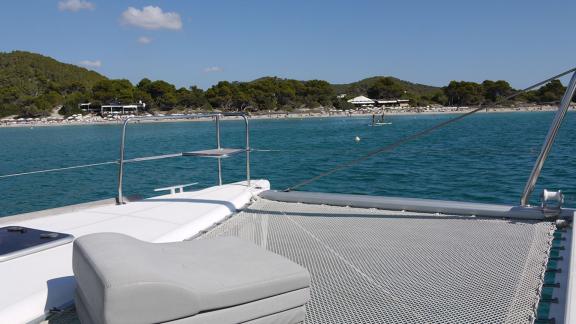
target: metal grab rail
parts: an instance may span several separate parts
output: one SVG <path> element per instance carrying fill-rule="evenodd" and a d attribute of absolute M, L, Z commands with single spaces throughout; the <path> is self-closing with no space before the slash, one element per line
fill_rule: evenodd
<path fill-rule="evenodd" d="M 126 129 L 129 122 L 134 121 L 172 120 L 183 119 L 215 118 L 216 122 L 217 149 L 221 149 L 220 144 L 220 118 L 235 116 L 243 118 L 245 125 L 245 142 L 246 164 L 246 177 L 247 185 L 250 186 L 250 148 L 249 123 L 246 114 L 242 113 L 208 113 L 204 114 L 198 114 L 175 116 L 163 116 L 141 117 L 130 117 L 124 120 L 122 128 L 120 148 L 120 157 L 118 161 L 119 166 L 118 173 L 118 195 L 116 199 L 117 204 L 124 204 L 123 187 L 124 164 L 129 160 L 125 160 Z M 222 184 L 221 158 L 218 158 L 218 173 L 219 185 Z M 175 154 L 171 154 L 168 156 L 173 157 L 182 156 L 182 152 Z M 137 160 L 140 158 L 138 158 L 130 160 Z"/>
<path fill-rule="evenodd" d="M 533 191 L 542 169 L 552 147 L 560 127 L 564 119 L 572 99 L 576 90 L 576 72 L 574 72 L 563 96 L 561 102 L 551 125 L 540 153 L 533 168 L 529 178 L 525 186 L 521 199 L 521 205 L 525 206 L 529 205 L 529 198 Z"/>

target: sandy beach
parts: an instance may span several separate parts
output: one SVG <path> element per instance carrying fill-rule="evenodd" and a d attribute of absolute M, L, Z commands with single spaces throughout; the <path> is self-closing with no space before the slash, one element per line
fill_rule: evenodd
<path fill-rule="evenodd" d="M 390 116 L 444 114 L 456 114 L 469 112 L 477 107 L 439 107 L 435 108 L 423 107 L 411 107 L 400 109 L 368 109 L 349 111 L 337 111 L 333 110 L 325 111 L 320 109 L 307 111 L 289 112 L 252 113 L 248 116 L 250 120 L 272 119 L 292 119 L 315 118 L 346 117 L 357 117 L 364 116 L 368 117 L 373 114 L 378 115 L 384 114 Z M 99 116 L 89 115 L 82 116 L 75 115 L 71 118 L 18 118 L 5 118 L 0 120 L 0 128 L 19 127 L 40 127 L 61 126 L 84 125 L 110 125 L 121 124 L 127 116 L 117 116 L 114 118 L 104 118 Z M 528 107 L 512 107 L 488 108 L 477 113 L 533 112 L 555 111 L 558 106 L 532 106 Z M 198 118 L 196 119 L 179 119 L 159 120 L 137 121 L 144 123 L 167 122 L 187 122 L 208 121 L 213 118 Z M 178 114 L 166 114 L 166 116 L 178 116 Z M 226 117 L 227 120 L 241 117 Z M 571 106 L 569 110 L 576 110 L 575 106 Z"/>

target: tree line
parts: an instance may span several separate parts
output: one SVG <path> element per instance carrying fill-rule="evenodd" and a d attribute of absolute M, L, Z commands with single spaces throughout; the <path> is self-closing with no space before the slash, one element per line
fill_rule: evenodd
<path fill-rule="evenodd" d="M 516 92 L 508 82 L 487 80 L 481 83 L 462 81 L 452 81 L 442 88 L 415 84 L 391 77 L 375 77 L 348 84 L 334 84 L 321 80 L 303 81 L 273 77 L 265 77 L 249 82 L 237 82 L 221 81 L 206 90 L 196 87 L 178 87 L 165 81 L 144 78 L 136 84 L 124 79 L 108 79 L 97 73 L 33 53 L 22 52 L 0 53 L 0 116 L 16 115 L 34 117 L 49 115 L 55 107 L 62 106 L 61 113 L 67 115 L 80 112 L 77 104 L 90 102 L 95 106 L 111 103 L 127 104 L 142 101 L 154 111 L 212 110 L 256 112 L 261 111 L 287 111 L 303 108 L 349 109 L 353 107 L 346 100 L 358 95 L 364 95 L 374 99 L 409 99 L 412 106 L 442 105 L 457 106 L 475 106 L 483 103 L 492 104 Z M 560 81 L 555 80 L 538 89 L 524 94 L 504 103 L 508 105 L 553 103 L 560 99 L 565 90 Z"/>
<path fill-rule="evenodd" d="M 499 102 L 518 91 L 510 86 L 508 82 L 502 80 L 496 81 L 487 80 L 479 84 L 479 83 L 460 81 L 451 81 L 448 86 L 442 88 L 444 97 L 440 101 L 444 104 L 452 106 L 474 106 L 485 103 L 488 104 Z M 537 89 L 527 92 L 516 97 L 512 101 L 504 102 L 502 104 L 513 103 L 528 103 L 549 104 L 557 102 L 562 96 L 566 89 L 559 80 L 554 80 Z"/>
<path fill-rule="evenodd" d="M 80 91 L 67 96 L 65 102 L 65 112 L 74 111 L 80 102 L 91 102 L 95 105 L 112 102 L 121 103 L 128 103 L 140 101 L 146 102 L 153 110 L 164 111 L 175 110 L 211 110 L 256 112 L 261 111 L 288 111 L 300 108 L 324 108 L 347 109 L 353 108 L 347 101 L 351 96 L 338 96 L 331 84 L 321 80 L 302 81 L 272 77 L 268 77 L 249 82 L 235 82 L 221 81 L 205 91 L 195 86 L 177 88 L 173 85 L 162 80 L 154 81 L 143 79 L 134 86 L 127 80 L 100 80 L 90 90 Z M 452 81 L 446 86 L 431 92 L 418 94 L 410 91 L 392 78 L 383 77 L 376 79 L 374 83 L 366 89 L 366 94 L 369 98 L 382 99 L 409 99 L 412 106 L 440 105 L 457 106 L 476 106 L 480 104 L 492 104 L 498 102 L 517 91 L 510 86 L 508 82 L 501 80 L 495 81 L 487 80 L 481 83 L 462 81 Z M 528 103 L 545 104 L 557 102 L 566 90 L 559 80 L 555 80 L 534 91 L 530 91 L 502 104 L 521 104 Z"/>
<path fill-rule="evenodd" d="M 217 109 L 225 111 L 266 111 L 289 110 L 300 108 L 333 107 L 333 102 L 337 99 L 334 91 L 328 82 L 319 80 L 304 81 L 290 80 L 271 77 L 267 77 L 251 82 L 234 82 L 222 81 L 211 87 L 205 91 L 195 86 L 178 88 L 167 82 L 159 80 L 154 81 L 144 78 L 134 86 L 127 80 L 102 80 L 96 83 L 90 91 L 79 92 L 67 97 L 64 103 L 64 113 L 73 113 L 77 111 L 78 104 L 82 102 L 90 102 L 95 106 L 111 102 L 124 104 L 141 101 L 146 103 L 151 109 L 159 111 L 182 110 L 208 110 Z"/>
<path fill-rule="evenodd" d="M 178 88 L 168 82 L 160 80 L 153 81 L 146 78 L 134 85 L 128 80 L 110 80 L 106 79 L 98 81 L 90 88 L 79 84 L 73 84 L 53 89 L 39 96 L 31 97 L 22 101 L 23 107 L 20 114 L 26 116 L 40 116 L 48 114 L 52 108 L 59 104 L 64 105 L 60 113 L 67 115 L 80 112 L 77 104 L 89 102 L 94 106 L 110 103 L 128 104 L 140 101 L 145 102 L 150 109 L 157 111 L 186 110 L 210 110 L 255 112 L 262 111 L 288 111 L 300 108 L 317 108 L 350 109 L 354 107 L 346 101 L 352 96 L 339 96 L 327 81 L 318 80 L 302 81 L 267 77 L 251 82 L 234 82 L 222 81 L 204 91 L 196 86 Z M 367 97 L 378 99 L 409 99 L 412 106 L 440 105 L 457 106 L 476 106 L 480 104 L 492 104 L 516 92 L 505 80 L 494 81 L 488 80 L 481 83 L 462 81 L 452 81 L 447 86 L 426 94 L 414 94 L 390 78 L 383 77 L 376 80 L 366 91 Z M 544 104 L 556 102 L 563 95 L 565 88 L 560 81 L 555 80 L 536 90 L 531 91 L 503 104 L 534 103 Z"/>

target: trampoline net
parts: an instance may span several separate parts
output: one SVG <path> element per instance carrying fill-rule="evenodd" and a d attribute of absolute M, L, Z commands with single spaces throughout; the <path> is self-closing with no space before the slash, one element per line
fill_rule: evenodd
<path fill-rule="evenodd" d="M 237 236 L 283 256 L 307 268 L 311 274 L 311 299 L 307 306 L 306 323 L 533 323 L 554 230 L 553 223 L 540 221 L 519 221 L 448 215 L 442 215 L 282 202 L 261 199 L 197 239 L 203 239 L 220 236 Z"/>

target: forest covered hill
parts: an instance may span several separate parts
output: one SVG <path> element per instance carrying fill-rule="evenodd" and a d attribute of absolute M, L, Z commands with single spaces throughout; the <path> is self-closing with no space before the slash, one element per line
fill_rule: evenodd
<path fill-rule="evenodd" d="M 66 96 L 92 88 L 97 82 L 108 79 L 98 73 L 75 65 L 62 63 L 54 59 L 38 54 L 20 51 L 16 51 L 9 53 L 0 53 L 0 115 L 20 114 L 31 115 L 52 109 L 53 107 L 63 103 Z"/>

